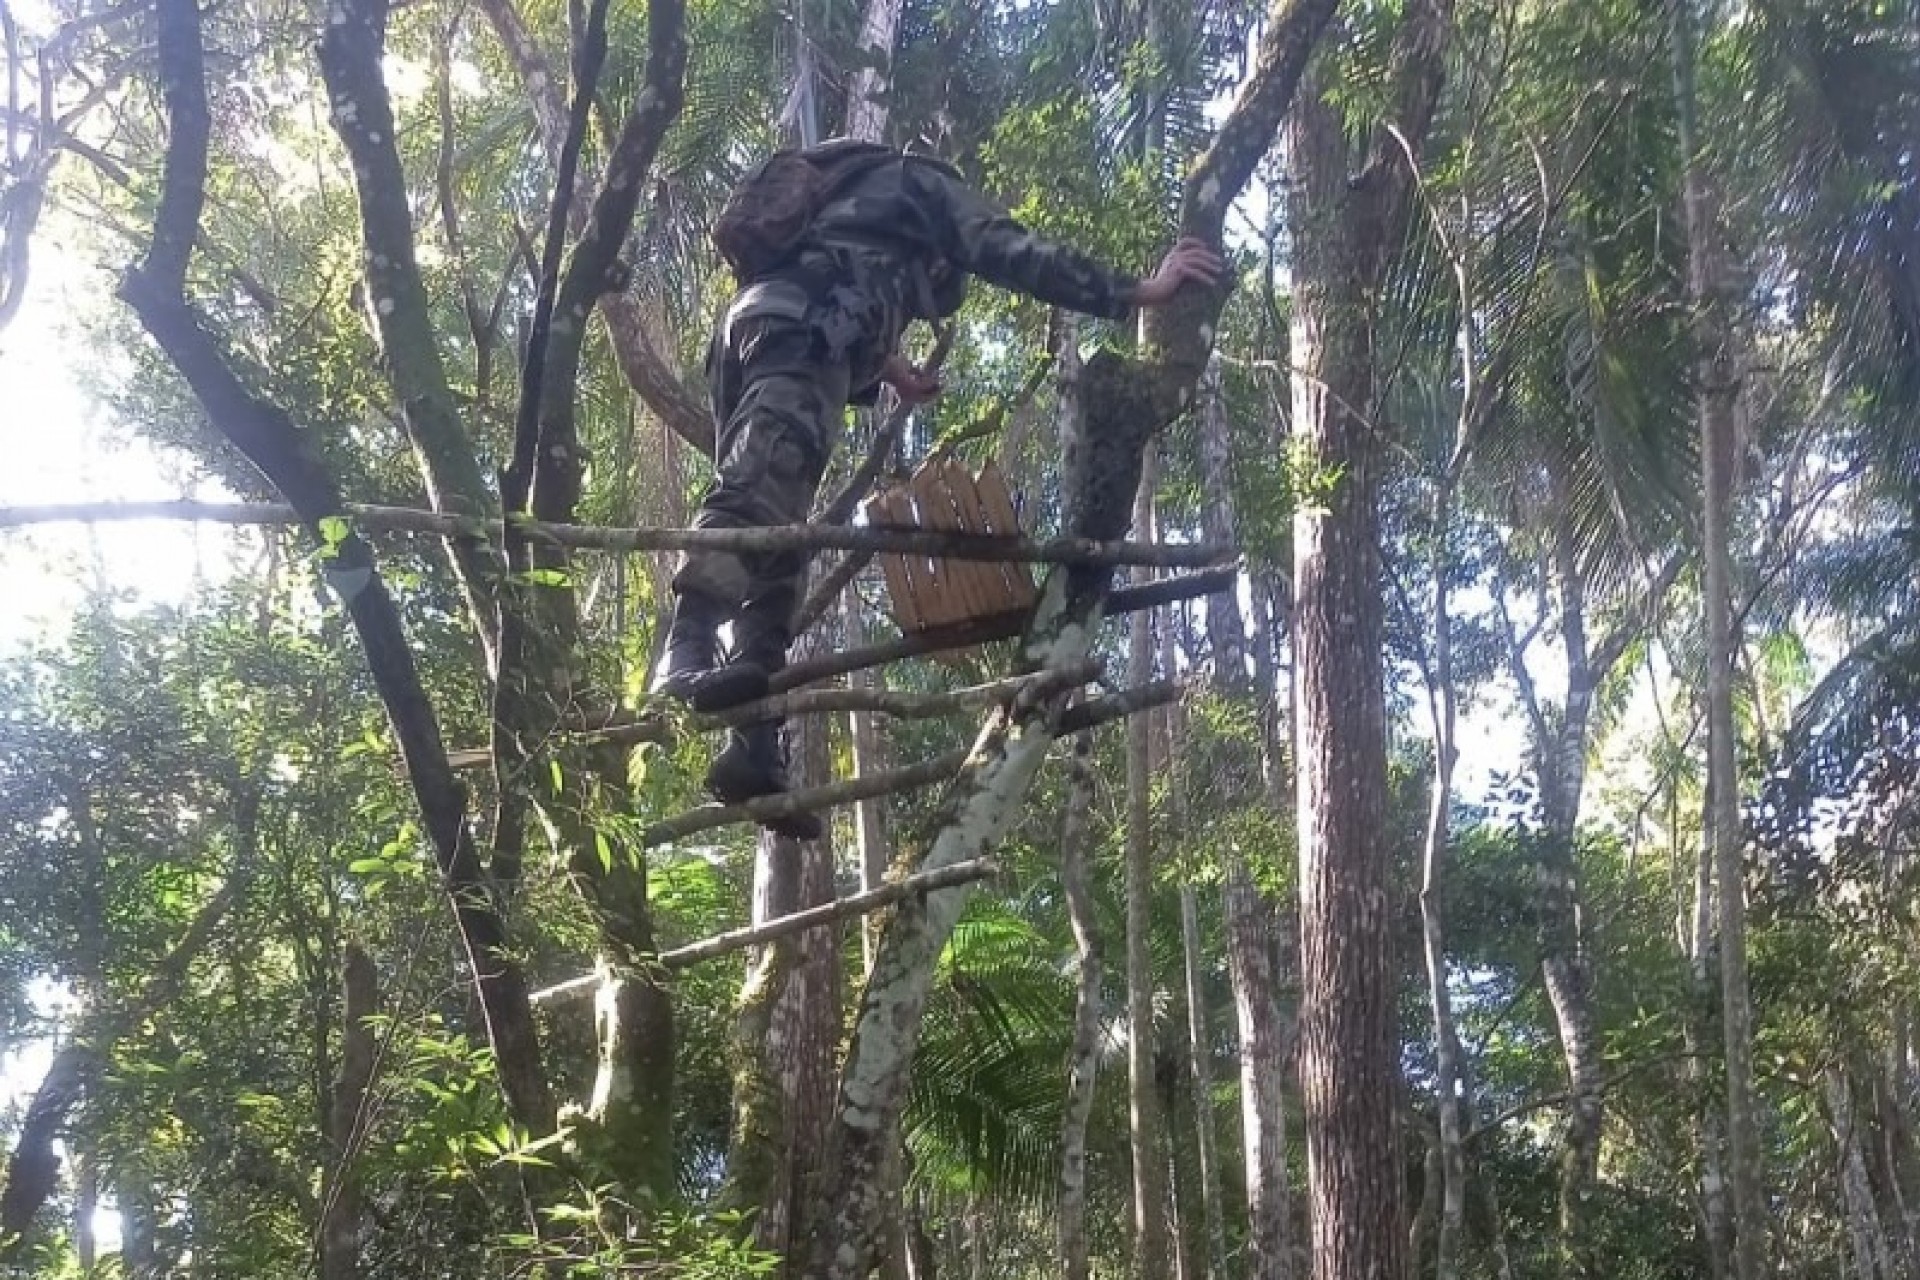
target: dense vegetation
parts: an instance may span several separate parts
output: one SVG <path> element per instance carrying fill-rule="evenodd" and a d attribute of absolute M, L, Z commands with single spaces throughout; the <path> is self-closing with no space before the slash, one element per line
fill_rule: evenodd
<path fill-rule="evenodd" d="M 106 415 L 242 512 L 229 571 L 162 606 L 105 563 L 84 609 L 0 663 L 0 1050 L 38 1050 L 5 1115 L 0 1268 L 42 1277 L 799 1276 L 1480 1277 L 1920 1277 L 1920 865 L 1920 534 L 1920 7 L 1911 0 L 1207 0 L 578 0 L 0 2 L 8 87 L 0 168 L 0 328 L 9 341 L 52 254 L 102 282 L 77 315 Z M 1101 616 L 1110 592 L 1186 571 L 1034 565 L 1042 601 L 1025 635 L 842 674 L 837 709 L 795 715 L 789 741 L 801 787 L 943 760 L 939 781 L 836 807 L 830 839 L 801 847 L 738 824 L 685 822 L 716 735 L 646 699 L 672 554 L 569 548 L 532 525 L 684 527 L 710 472 L 702 359 L 731 284 L 705 229 L 741 172 L 773 147 L 845 132 L 943 155 L 1038 229 L 1140 272 L 1181 233 L 1224 244 L 1234 281 L 1134 328 L 1077 319 L 981 286 L 939 345 L 944 396 L 921 411 L 854 413 L 823 499 L 872 455 L 894 477 L 938 451 L 1010 476 L 1028 533 L 1238 547 L 1234 569 L 1157 608 Z M 801 658 L 858 649 L 894 633 L 880 566 L 822 551 L 855 573 L 798 646 Z M 960 882 L 821 927 L 696 956 L 690 944 L 941 867 Z M 11 508 L 1 538 L 29 523 L 130 513 Z M 1016 699 L 938 696 L 1022 675 Z"/>

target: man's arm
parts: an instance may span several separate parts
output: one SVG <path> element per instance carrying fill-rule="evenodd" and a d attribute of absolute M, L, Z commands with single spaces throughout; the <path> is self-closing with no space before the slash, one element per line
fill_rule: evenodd
<path fill-rule="evenodd" d="M 936 170 L 916 166 L 916 178 L 937 186 L 928 201 L 944 212 L 949 252 L 957 266 L 993 284 L 1084 314 L 1120 320 L 1137 307 L 1164 306 L 1187 280 L 1212 283 L 1224 266 L 1218 256 L 1199 242 L 1183 241 L 1169 253 L 1154 277 L 1144 281 L 1110 269 L 1078 250 L 1036 235 L 973 189 Z"/>

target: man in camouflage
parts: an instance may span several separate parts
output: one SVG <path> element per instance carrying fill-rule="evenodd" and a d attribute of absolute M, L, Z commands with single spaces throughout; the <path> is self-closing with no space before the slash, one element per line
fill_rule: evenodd
<path fill-rule="evenodd" d="M 894 153 L 874 158 L 869 147 L 857 173 L 832 189 L 785 260 L 746 283 L 717 326 L 707 357 L 718 475 L 694 523 L 696 528 L 738 528 L 805 523 L 851 403 L 871 403 L 883 384 L 914 404 L 938 394 L 938 383 L 896 354 L 901 335 L 911 320 L 944 318 L 959 309 L 970 276 L 1082 313 L 1120 321 L 1136 308 L 1166 305 L 1186 281 L 1213 282 L 1223 264 L 1204 244 L 1184 240 L 1167 254 L 1155 276 L 1139 281 L 1029 232 L 937 160 Z M 765 696 L 770 677 L 784 666 L 808 565 L 806 553 L 739 554 L 700 551 L 684 556 L 673 583 L 677 602 L 655 691 L 712 712 Z M 707 788 L 725 804 L 787 789 L 775 721 L 735 729 L 707 775 Z M 803 814 L 768 825 L 799 840 L 819 837 L 819 817 Z M 862 143 L 833 142 L 806 154 L 826 167 L 857 153 Z M 735 626 L 730 661 L 717 666 L 718 630 L 729 620 Z"/>

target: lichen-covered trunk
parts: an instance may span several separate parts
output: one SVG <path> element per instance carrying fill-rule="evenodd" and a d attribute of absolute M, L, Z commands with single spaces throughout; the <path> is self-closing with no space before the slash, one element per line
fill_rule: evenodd
<path fill-rule="evenodd" d="M 1834 1067 L 1823 1073 L 1822 1085 L 1834 1141 L 1845 1216 L 1857 1275 L 1862 1280 L 1897 1280 L 1899 1274 L 1888 1246 L 1856 1124 L 1850 1086 L 1842 1070 Z"/>
<path fill-rule="evenodd" d="M 1456 720 L 1447 544 L 1452 512 L 1452 475 L 1442 476 L 1434 504 L 1433 547 L 1429 564 L 1433 595 L 1430 616 L 1432 651 L 1429 692 L 1434 724 L 1434 773 L 1422 863 L 1420 902 L 1423 947 L 1434 1035 L 1437 1106 L 1437 1171 L 1441 1190 L 1435 1237 L 1435 1280 L 1458 1280 L 1460 1264 L 1459 1250 L 1466 1203 L 1465 1111 L 1461 1049 L 1451 1003 L 1442 901 L 1445 862 L 1448 850 L 1453 779 L 1457 761 Z"/>
<path fill-rule="evenodd" d="M 1125 936 L 1128 1024 L 1128 1087 L 1132 1181 L 1133 1276 L 1145 1280 L 1165 1276 L 1171 1261 L 1167 1216 L 1165 1123 L 1155 1084 L 1155 991 L 1151 947 L 1153 869 L 1151 725 L 1148 716 L 1135 716 L 1126 725 Z M 1142 610 L 1131 618 L 1127 675 L 1129 687 L 1138 687 L 1153 679 L 1153 642 L 1150 613 Z M 1156 469 L 1150 448 L 1135 499 L 1133 521 L 1136 530 L 1151 530 Z M 1144 571 L 1136 571 L 1136 579 L 1146 581 Z"/>
<path fill-rule="evenodd" d="M 321 1280 L 353 1280 L 361 1274 L 360 1248 L 365 1213 L 361 1180 L 355 1167 L 370 1121 L 369 1094 L 374 1078 L 377 1044 L 371 1020 L 378 1012 L 377 974 L 371 958 L 360 946 L 349 944 L 343 953 L 340 1064 L 331 1090 L 329 1130 L 332 1147 L 319 1233 Z"/>
<path fill-rule="evenodd" d="M 1278 914 L 1258 889 L 1243 854 L 1236 848 L 1228 850 L 1222 901 L 1229 979 L 1234 999 L 1238 1044 L 1243 1172 L 1247 1210 L 1246 1280 L 1291 1280 L 1292 1270 L 1285 1098 L 1288 1045 L 1280 1004 Z M 1264 595 L 1257 582 L 1252 593 L 1257 624 L 1249 684 L 1248 643 L 1236 588 L 1207 600 L 1206 621 L 1214 659 L 1212 685 L 1223 697 L 1255 700 L 1262 717 L 1258 790 L 1243 759 L 1227 781 L 1238 803 L 1287 802 L 1275 708 L 1280 704 L 1270 628 L 1259 605 Z M 1203 483 L 1202 526 L 1207 541 L 1236 546 L 1239 522 L 1234 497 L 1231 426 L 1216 360 L 1203 383 L 1200 422 L 1200 458 Z"/>
<path fill-rule="evenodd" d="M 885 1174 L 937 961 L 968 898 L 964 887 L 901 902 L 889 915 L 852 1033 L 829 1146 L 829 1177 L 838 1201 L 812 1237 L 808 1280 L 865 1280 L 874 1263 L 885 1208 Z M 1129 503 L 1138 488 L 1141 451 L 1156 433 L 1190 404 L 1221 314 L 1225 290 L 1190 288 L 1143 323 L 1143 359 L 1134 362 L 1105 351 L 1088 363 L 1081 396 L 1088 425 L 1069 454 L 1068 532 L 1109 540 L 1129 525 Z M 1180 232 L 1218 244 L 1229 208 L 1269 149 L 1338 0 L 1274 0 L 1252 71 L 1206 153 L 1190 168 L 1180 216 Z M 920 870 L 935 870 L 980 855 L 1000 839 L 1015 815 L 1067 712 L 1068 696 L 1056 693 L 1020 699 L 990 714 L 944 804 L 941 823 L 920 860 Z M 1018 652 L 1025 668 L 1060 670 L 1085 658 L 1093 642 L 1112 576 L 1102 570 L 1064 569 L 1048 573 Z"/>
<path fill-rule="evenodd" d="M 1718 198 L 1706 170 L 1697 130 L 1691 0 L 1672 0 L 1671 42 L 1689 260 L 1688 278 L 1696 354 L 1696 393 L 1705 486 L 1702 548 L 1709 790 L 1713 811 L 1709 826 L 1714 854 L 1727 1100 L 1727 1150 L 1735 1280 L 1760 1280 L 1769 1267 L 1769 1220 L 1754 1083 L 1752 1003 L 1748 977 L 1745 886 L 1732 668 L 1737 644 L 1731 592 L 1734 501 L 1734 455 L 1742 393 L 1742 360 L 1736 337 L 1736 289 L 1726 251 Z"/>
<path fill-rule="evenodd" d="M 1315 1276 L 1322 1280 L 1381 1280 L 1404 1275 L 1406 1242 L 1396 1105 L 1401 1089 L 1397 1053 L 1389 849 L 1377 823 L 1386 806 L 1386 748 L 1378 546 L 1379 441 L 1366 407 L 1373 403 L 1374 370 L 1361 249 L 1378 226 L 1355 225 L 1348 199 L 1348 162 L 1340 124 L 1326 104 L 1309 92 L 1296 106 L 1288 137 L 1295 287 L 1291 334 L 1293 427 L 1299 454 L 1314 474 L 1333 478 L 1322 501 L 1299 506 L 1294 518 L 1297 820 L 1300 869 L 1302 986 L 1301 1056 Z"/>
<path fill-rule="evenodd" d="M 820 1184 L 841 1014 L 839 929 L 815 929 L 774 943 L 750 955 L 734 1041 L 735 1121 L 729 1164 L 729 1204 L 755 1212 L 752 1227 L 756 1244 L 789 1260 L 786 1274 L 797 1276 L 810 1224 L 824 1210 Z M 757 924 L 832 901 L 834 892 L 832 840 L 800 843 L 763 831 L 756 865 L 753 920 Z M 825 781 L 831 765 L 825 722 L 815 718 L 795 722 L 791 736 L 793 777 L 797 787 Z"/>
<path fill-rule="evenodd" d="M 1103 967 L 1091 884 L 1088 824 L 1095 783 L 1091 736 L 1082 734 L 1074 742 L 1069 755 L 1068 786 L 1061 838 L 1061 878 L 1076 946 L 1075 1007 L 1062 1131 L 1060 1186 L 1056 1211 L 1057 1233 L 1064 1280 L 1088 1280 L 1090 1269 L 1087 1229 L 1087 1125 L 1094 1101 L 1100 1055 Z"/>

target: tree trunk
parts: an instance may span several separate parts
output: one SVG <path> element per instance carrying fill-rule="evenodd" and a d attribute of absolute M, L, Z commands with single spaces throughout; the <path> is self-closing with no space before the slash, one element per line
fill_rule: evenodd
<path fill-rule="evenodd" d="M 839 930 L 830 927 L 782 939 L 750 955 L 735 1041 L 735 1128 L 729 1164 L 729 1204 L 755 1211 L 753 1230 L 758 1247 L 780 1254 L 792 1269 L 805 1252 L 804 1234 L 822 1207 L 819 1195 L 841 1013 Z M 801 844 L 762 830 L 756 868 L 753 919 L 758 925 L 834 898 L 832 839 Z M 824 721 L 810 717 L 792 725 L 792 768 L 796 787 L 826 776 L 831 763 Z"/>
<path fill-rule="evenodd" d="M 1895 1280 L 1899 1274 L 1892 1260 L 1855 1123 L 1849 1083 L 1839 1068 L 1829 1068 L 1823 1075 L 1822 1082 L 1835 1144 L 1844 1210 L 1857 1273 L 1862 1280 Z"/>
<path fill-rule="evenodd" d="M 1158 1280 L 1166 1275 L 1171 1259 L 1166 1210 L 1167 1199 L 1165 1127 L 1155 1083 L 1154 979 L 1151 960 L 1153 877 L 1151 726 L 1148 716 L 1135 716 L 1127 723 L 1127 799 L 1125 845 L 1126 953 L 1130 1135 L 1133 1198 L 1132 1219 L 1134 1249 L 1131 1274 L 1141 1280 Z M 1153 678 L 1153 643 L 1150 612 L 1142 611 L 1131 618 L 1127 674 L 1129 687 L 1143 686 Z M 1157 468 L 1151 446 L 1141 471 L 1132 522 L 1139 531 L 1151 529 Z M 1136 570 L 1136 581 L 1145 581 L 1145 572 Z"/>
<path fill-rule="evenodd" d="M 1065 816 L 1061 837 L 1061 878 L 1076 946 L 1076 998 L 1062 1136 L 1060 1190 L 1056 1214 L 1059 1246 L 1064 1280 L 1089 1280 L 1090 1268 L 1086 1226 L 1087 1204 L 1087 1130 L 1094 1099 L 1100 1053 L 1102 964 L 1090 878 L 1088 824 L 1095 782 L 1091 735 L 1079 735 L 1071 746 Z"/>
<path fill-rule="evenodd" d="M 1064 1280 L 1089 1280 L 1090 1264 L 1087 1234 L 1087 1138 L 1089 1117 L 1094 1103 L 1101 1048 L 1103 963 L 1091 882 L 1091 852 L 1088 828 L 1097 780 L 1091 735 L 1078 735 L 1069 749 L 1066 803 L 1061 839 L 1061 879 L 1076 947 L 1076 997 L 1063 1123 L 1060 1188 L 1056 1213 L 1057 1235 Z M 1059 418 L 1063 450 L 1079 437 L 1082 426 L 1078 396 L 1080 367 L 1078 326 L 1071 317 L 1063 317 L 1057 345 L 1059 356 Z"/>
<path fill-rule="evenodd" d="M 1731 1230 L 1728 1217 L 1724 1168 L 1724 1130 L 1717 1107 L 1707 1103 L 1706 1026 L 1711 990 L 1708 968 L 1712 927 L 1714 886 L 1710 841 L 1704 841 L 1696 851 L 1691 916 L 1682 932 L 1689 963 L 1688 975 L 1693 1007 L 1682 1028 L 1683 1046 L 1688 1055 L 1683 1075 L 1701 1105 L 1695 1119 L 1700 1162 L 1700 1214 L 1712 1280 L 1725 1280 L 1731 1272 Z M 1711 824 L 1711 801 L 1705 819 Z M 1677 827 L 1677 804 L 1673 820 Z"/>
<path fill-rule="evenodd" d="M 1558 522 L 1553 529 L 1549 568 L 1559 600 L 1561 643 L 1567 659 L 1567 696 L 1559 724 L 1551 727 L 1536 716 L 1534 729 L 1542 820 L 1535 853 L 1536 898 L 1543 984 L 1555 1018 L 1568 1085 L 1560 1166 L 1557 1228 L 1561 1273 L 1570 1280 L 1598 1280 L 1609 1273 L 1610 1260 L 1593 1256 L 1589 1212 L 1598 1170 L 1604 1104 L 1603 1051 L 1593 1004 L 1591 959 L 1585 944 L 1577 854 L 1577 831 L 1584 790 L 1586 749 L 1596 675 L 1587 636 L 1585 584 L 1557 473 L 1549 474 Z M 1539 704 L 1527 685 L 1530 710 Z"/>
<path fill-rule="evenodd" d="M 320 1227 L 320 1280 L 354 1280 L 361 1274 L 360 1251 L 365 1217 L 361 1181 L 355 1166 L 372 1116 L 367 1103 L 376 1067 L 376 1036 L 369 1020 L 379 1013 L 377 974 L 373 961 L 361 947 L 350 943 L 343 951 L 341 1042 L 340 1066 L 332 1088 L 329 1129 L 333 1141 Z"/>
<path fill-rule="evenodd" d="M 1368 414 L 1376 393 L 1368 297 L 1388 254 L 1387 235 L 1401 220 L 1391 187 L 1353 184 L 1342 124 L 1317 92 L 1303 93 L 1290 122 L 1288 154 L 1295 290 L 1291 332 L 1293 425 L 1298 450 L 1315 474 L 1333 479 L 1322 502 L 1301 505 L 1294 515 L 1297 816 L 1302 926 L 1301 1074 L 1306 1116 L 1314 1273 L 1320 1280 L 1382 1280 L 1405 1275 L 1406 1234 L 1396 1102 L 1400 1098 L 1389 859 L 1377 822 L 1387 802 L 1378 521 L 1381 446 Z"/>
<path fill-rule="evenodd" d="M 72 1157 L 75 1173 L 75 1201 L 73 1217 L 73 1230 L 76 1256 L 83 1280 L 90 1280 L 97 1265 L 98 1247 L 95 1219 L 98 1208 L 99 1182 L 97 1168 L 92 1156 L 76 1154 Z"/>
<path fill-rule="evenodd" d="M 1221 1207 L 1220 1174 L 1217 1134 L 1213 1112 L 1213 1080 L 1211 1060 L 1211 1035 L 1208 1029 L 1201 967 L 1203 956 L 1197 894 L 1190 883 L 1182 883 L 1180 901 L 1188 1029 L 1188 1052 L 1195 1117 L 1202 1217 L 1206 1246 L 1205 1274 L 1211 1280 L 1223 1280 L 1226 1275 L 1226 1239 Z"/>
<path fill-rule="evenodd" d="M 1457 757 L 1448 552 L 1454 479 L 1451 466 L 1439 479 L 1433 510 L 1432 548 L 1429 565 L 1433 594 L 1429 623 L 1432 631 L 1432 659 L 1429 671 L 1429 698 L 1434 724 L 1434 774 L 1422 864 L 1420 903 L 1424 952 L 1434 1033 L 1438 1163 L 1429 1161 L 1429 1169 L 1439 1175 L 1440 1191 L 1434 1267 L 1435 1280 L 1458 1280 L 1460 1241 L 1465 1210 L 1466 1178 L 1463 1076 L 1460 1046 L 1450 998 L 1441 889 L 1448 843 L 1453 780 Z"/>
<path fill-rule="evenodd" d="M 889 112 L 889 97 L 891 89 L 891 69 L 903 0 L 868 0 L 858 40 L 860 64 L 849 82 L 846 112 L 846 136 L 869 141 L 883 141 Z"/>
<path fill-rule="evenodd" d="M 1209 1026 L 1202 969 L 1206 955 L 1201 934 L 1198 894 L 1190 877 L 1183 877 L 1179 893 L 1189 1076 L 1193 1094 L 1200 1216 L 1198 1224 L 1205 1235 L 1204 1274 L 1211 1280 L 1226 1280 L 1226 1235 L 1222 1210 L 1221 1171 L 1213 1101 L 1212 1035 Z M 1170 831 L 1177 834 L 1190 830 L 1185 771 L 1181 762 L 1187 758 L 1187 731 L 1182 707 L 1177 701 L 1164 709 L 1162 751 L 1159 772 L 1168 787 Z M 1170 676 L 1179 669 L 1173 610 L 1169 611 L 1160 641 L 1162 670 Z"/>
<path fill-rule="evenodd" d="M 1672 0 L 1671 39 L 1689 257 L 1689 296 L 1693 306 L 1699 424 L 1704 471 L 1703 606 L 1705 614 L 1709 791 L 1714 807 L 1711 829 L 1716 876 L 1727 1092 L 1727 1146 L 1736 1280 L 1759 1280 L 1769 1270 L 1768 1215 L 1754 1087 L 1752 1012 L 1747 960 L 1746 909 L 1732 667 L 1736 643 L 1731 595 L 1734 458 L 1742 391 L 1741 357 L 1736 347 L 1733 282 L 1724 244 L 1718 200 L 1700 154 L 1696 122 L 1692 0 Z"/>

